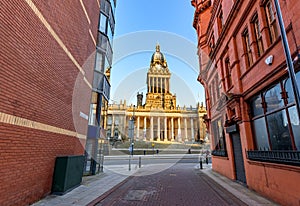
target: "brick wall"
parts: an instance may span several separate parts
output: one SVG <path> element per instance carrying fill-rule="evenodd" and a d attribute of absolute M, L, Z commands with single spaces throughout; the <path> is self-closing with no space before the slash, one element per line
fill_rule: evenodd
<path fill-rule="evenodd" d="M 35 201 L 50 193 L 51 188 L 55 157 L 61 155 L 84 154 L 85 139 L 76 138 L 77 134 L 81 137 L 86 136 L 87 120 L 79 116 L 81 112 L 88 115 L 91 90 L 90 85 L 92 81 L 95 46 L 94 39 L 96 39 L 99 14 L 99 6 L 96 0 L 82 2 L 69 0 L 65 1 L 52 1 L 22 0 L 13 2 L 3 1 L 1 5 L 0 68 L 0 175 L 0 205 L 26 205 Z M 11 121 L 7 121 L 7 115 L 14 117 Z M 16 116 L 21 118 L 16 124 Z"/>

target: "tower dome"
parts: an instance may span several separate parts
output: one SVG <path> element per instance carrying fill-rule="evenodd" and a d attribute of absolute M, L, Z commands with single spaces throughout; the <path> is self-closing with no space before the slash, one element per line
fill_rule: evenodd
<path fill-rule="evenodd" d="M 153 54 L 151 60 L 151 65 L 155 63 L 160 63 L 158 64 L 164 65 L 164 64 L 166 61 L 164 56 L 160 51 L 160 46 L 158 43 L 156 46 L 156 50 Z"/>

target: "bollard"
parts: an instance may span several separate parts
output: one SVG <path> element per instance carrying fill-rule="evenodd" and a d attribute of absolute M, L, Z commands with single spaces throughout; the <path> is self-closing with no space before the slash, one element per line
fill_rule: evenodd
<path fill-rule="evenodd" d="M 139 157 L 139 168 L 141 168 L 141 157 Z"/>
<path fill-rule="evenodd" d="M 129 156 L 129 166 L 128 170 L 131 171 L 131 156 Z"/>
<path fill-rule="evenodd" d="M 202 159 L 200 159 L 200 169 L 203 169 L 202 164 Z"/>

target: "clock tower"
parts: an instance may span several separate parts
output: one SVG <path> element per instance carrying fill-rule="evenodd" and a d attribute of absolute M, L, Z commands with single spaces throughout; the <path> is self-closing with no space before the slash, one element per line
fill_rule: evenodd
<path fill-rule="evenodd" d="M 164 110 L 172 109 L 176 107 L 176 96 L 170 93 L 170 80 L 171 74 L 168 68 L 167 63 L 165 56 L 161 53 L 159 44 L 156 45 L 156 50 L 153 54 L 151 58 L 150 66 L 149 70 L 147 74 L 147 90 L 145 107 L 149 109 L 166 109 Z"/>

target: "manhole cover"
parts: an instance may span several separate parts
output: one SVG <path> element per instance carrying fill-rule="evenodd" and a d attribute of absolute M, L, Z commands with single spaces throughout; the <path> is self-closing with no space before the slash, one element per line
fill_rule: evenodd
<path fill-rule="evenodd" d="M 125 197 L 124 200 L 142 200 L 146 194 L 147 192 L 144 190 L 130 190 Z"/>

